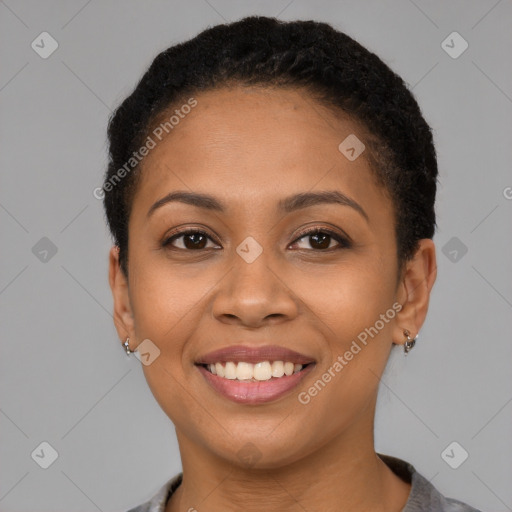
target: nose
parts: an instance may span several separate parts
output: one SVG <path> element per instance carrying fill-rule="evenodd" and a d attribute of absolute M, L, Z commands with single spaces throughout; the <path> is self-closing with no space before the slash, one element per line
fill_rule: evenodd
<path fill-rule="evenodd" d="M 223 323 L 234 324 L 254 328 L 288 321 L 296 317 L 298 313 L 298 302 L 291 287 L 277 267 L 273 268 L 263 252 L 254 262 L 248 263 L 237 256 L 233 267 L 226 277 L 221 281 L 221 286 L 213 300 L 212 311 L 214 317 Z"/>

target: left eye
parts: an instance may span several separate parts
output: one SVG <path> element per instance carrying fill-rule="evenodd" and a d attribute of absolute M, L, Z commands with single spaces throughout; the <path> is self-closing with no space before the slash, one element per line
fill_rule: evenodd
<path fill-rule="evenodd" d="M 300 238 L 299 238 L 291 245 L 295 245 L 300 240 L 309 238 L 309 242 L 313 249 L 320 250 L 330 249 L 334 248 L 330 245 L 334 239 L 338 244 L 338 248 L 348 247 L 350 245 L 347 239 L 337 233 L 327 230 L 323 230 L 318 228 L 301 234 Z"/>

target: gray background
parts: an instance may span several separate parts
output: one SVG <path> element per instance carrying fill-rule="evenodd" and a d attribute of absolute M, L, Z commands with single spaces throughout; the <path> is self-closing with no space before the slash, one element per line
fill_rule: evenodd
<path fill-rule="evenodd" d="M 411 86 L 434 133 L 441 172 L 438 202 L 438 280 L 433 291 L 430 312 L 416 347 L 407 359 L 396 350 L 383 377 L 376 426 L 377 450 L 407 459 L 443 492 L 487 511 L 512 510 L 512 396 L 511 375 L 512 241 L 511 232 L 512 192 L 510 124 L 512 116 L 512 68 L 510 64 L 512 5 L 511 0 L 467 1 L 327 1 L 279 0 L 263 1 L 193 0 L 185 2 L 144 1 L 26 1 L 0 0 L 0 131 L 2 184 L 0 191 L 1 248 L 0 301 L 1 312 L 0 511 L 123 511 L 149 498 L 165 481 L 181 469 L 173 426 L 149 392 L 138 359 L 124 355 L 111 320 L 112 300 L 107 278 L 107 255 L 111 243 L 103 220 L 102 205 L 91 192 L 100 185 L 106 162 L 105 128 L 110 112 L 131 89 L 159 51 L 214 24 L 256 13 L 286 19 L 315 19 L 332 23 L 378 54 Z M 30 46 L 43 30 L 49 32 L 60 46 L 48 59 L 42 59 Z M 458 470 L 449 467 L 440 454 L 454 440 L 470 454 Z M 440 43 L 455 30 L 469 43 L 469 48 L 455 60 L 446 53 Z M 30 455 L 45 440 L 60 454 L 48 469 L 42 469 Z M 56 255 L 40 253 L 46 236 L 57 248 Z"/>

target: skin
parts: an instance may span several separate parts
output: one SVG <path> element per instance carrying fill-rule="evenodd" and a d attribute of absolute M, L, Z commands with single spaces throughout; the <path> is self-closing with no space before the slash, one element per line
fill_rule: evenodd
<path fill-rule="evenodd" d="M 121 341 L 129 335 L 131 351 L 144 339 L 150 339 L 161 351 L 153 363 L 142 367 L 153 395 L 175 425 L 184 473 L 183 482 L 166 506 L 166 512 L 196 510 L 297 511 L 400 511 L 406 503 L 411 486 L 399 478 L 375 455 L 373 429 L 378 386 L 393 344 L 404 344 L 404 328 L 417 335 L 426 317 L 430 293 L 436 277 L 435 247 L 431 239 L 420 240 L 418 251 L 398 276 L 393 205 L 384 188 L 377 184 L 364 153 L 351 163 L 337 147 L 352 132 L 364 141 L 365 128 L 321 106 L 304 91 L 284 89 L 228 88 L 196 94 L 198 104 L 145 159 L 129 222 L 129 279 L 121 272 L 115 246 L 109 254 L 109 278 L 114 300 L 114 321 Z M 273 402 L 257 405 L 237 404 L 219 395 L 207 383 L 193 362 L 202 354 L 237 343 L 253 346 L 277 344 L 305 354 L 316 360 L 316 366 L 292 392 Z M 397 301 L 403 308 L 306 406 L 296 396 L 313 385 L 350 346 L 357 335 L 376 322 Z M 369 219 L 350 206 L 324 203 L 286 213 L 277 211 L 277 201 L 292 194 L 335 189 L 359 203 Z M 167 203 L 147 218 L 147 212 L 156 201 L 175 190 L 208 193 L 226 205 L 225 213 L 215 212 L 180 202 Z M 353 244 L 346 248 L 332 237 L 323 242 L 298 232 L 305 227 L 330 228 L 351 238 Z M 198 250 L 188 237 L 177 238 L 170 247 L 161 246 L 177 226 L 181 229 L 200 228 L 209 233 Z M 264 250 L 250 265 L 235 250 L 250 235 Z M 259 456 L 247 462 L 237 452 L 247 450 L 250 442 Z"/>

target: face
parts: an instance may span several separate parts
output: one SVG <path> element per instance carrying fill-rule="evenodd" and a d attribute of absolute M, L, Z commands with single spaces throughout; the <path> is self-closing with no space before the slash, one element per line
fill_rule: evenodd
<path fill-rule="evenodd" d="M 177 434 L 210 456 L 243 465 L 248 458 L 261 467 L 274 467 L 295 461 L 336 440 L 351 439 L 355 444 L 371 437 L 378 382 L 394 342 L 403 342 L 402 329 L 418 330 L 427 308 L 407 305 L 407 281 L 398 280 L 393 205 L 383 188 L 377 184 L 364 154 L 351 161 L 337 147 L 352 133 L 364 142 L 363 128 L 321 106 L 303 91 L 234 88 L 196 94 L 197 104 L 145 158 L 129 222 L 129 279 L 125 287 L 115 251 L 111 251 L 111 284 L 114 292 L 116 325 L 121 338 L 130 336 L 132 349 L 144 340 L 150 340 L 148 362 L 143 368 L 148 384 L 158 403 L 175 424 Z M 199 364 L 217 360 L 228 374 L 234 367 L 241 379 L 220 377 Z M 305 365 L 296 374 L 257 380 L 282 371 L 274 360 Z M 179 192 L 209 196 L 184 199 L 167 195 Z M 267 363 L 252 369 L 249 365 L 228 366 L 225 362 Z M 228 353 L 208 355 L 224 348 Z"/>

